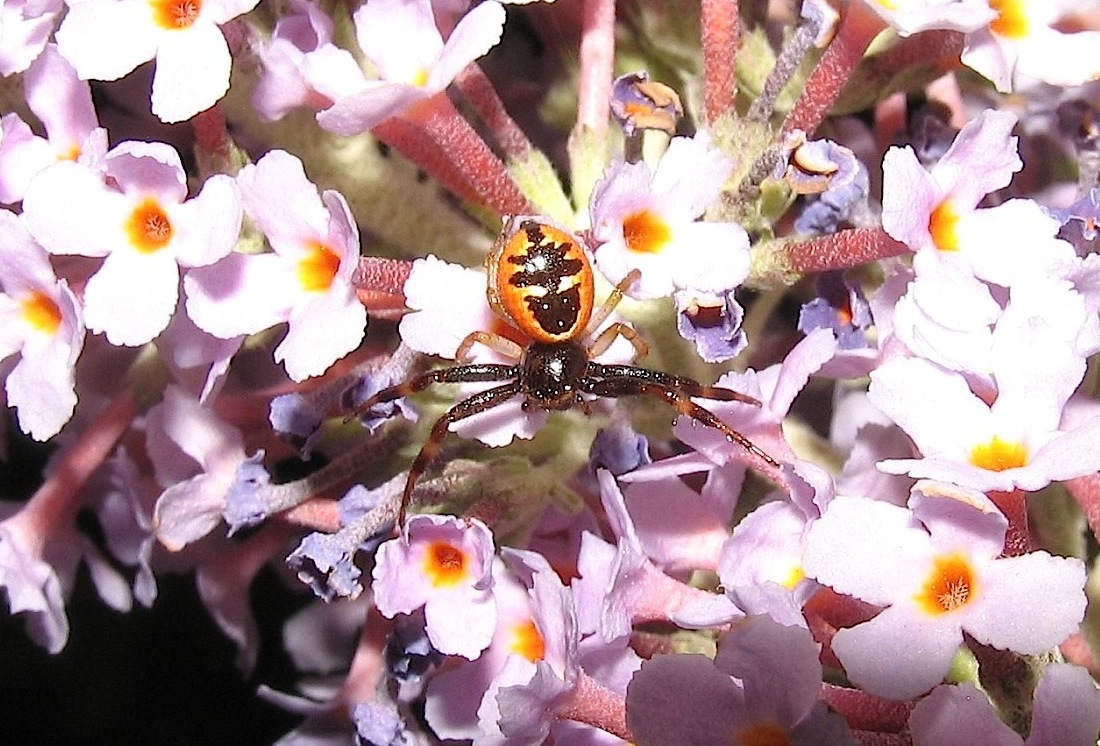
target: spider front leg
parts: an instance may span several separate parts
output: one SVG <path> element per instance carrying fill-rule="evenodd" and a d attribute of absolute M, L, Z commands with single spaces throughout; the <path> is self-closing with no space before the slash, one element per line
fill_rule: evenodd
<path fill-rule="evenodd" d="M 649 353 L 649 347 L 632 328 L 619 322 L 615 322 L 597 336 L 588 348 L 589 357 L 595 357 L 604 352 L 618 336 L 622 336 L 633 345 L 635 351 L 633 362 L 638 363 Z M 641 276 L 640 270 L 634 268 L 614 287 L 608 297 L 592 315 L 583 333 L 582 338 L 590 338 L 622 300 L 626 292 Z"/>
<path fill-rule="evenodd" d="M 457 348 L 454 359 L 461 364 L 469 361 L 469 353 L 475 343 L 479 343 L 509 358 L 517 360 L 522 357 L 523 349 L 519 344 L 501 335 L 495 333 L 482 331 L 474 331 L 467 335 Z"/>
<path fill-rule="evenodd" d="M 398 529 L 404 525 L 407 510 L 416 481 L 437 453 L 450 425 L 464 419 L 499 405 L 522 392 L 518 380 L 506 384 L 481 391 L 461 401 L 450 408 L 435 422 L 424 444 L 411 464 L 399 507 L 397 522 Z M 494 366 L 504 368 L 510 366 Z"/>
<path fill-rule="evenodd" d="M 477 363 L 432 370 L 377 392 L 355 408 L 348 418 L 367 412 L 375 405 L 392 401 L 423 390 L 434 384 L 441 383 L 484 382 L 495 382 L 518 377 L 518 370 L 516 366 L 499 364 Z"/>
<path fill-rule="evenodd" d="M 620 322 L 614 322 L 601 332 L 588 347 L 587 352 L 589 358 L 597 357 L 607 350 L 617 337 L 621 336 L 633 345 L 635 353 L 632 359 L 633 363 L 637 364 L 647 356 L 649 351 L 648 345 L 638 334 L 634 329 Z"/>
<path fill-rule="evenodd" d="M 589 362 L 587 376 L 604 379 L 627 379 L 658 384 L 681 392 L 692 397 L 698 397 L 718 401 L 735 401 L 759 407 L 763 404 L 754 397 L 726 388 L 703 384 L 690 378 L 665 373 L 660 371 L 623 365 L 607 365 Z"/>
<path fill-rule="evenodd" d="M 744 435 L 732 428 L 707 409 L 690 400 L 690 396 L 695 395 L 654 379 L 646 380 L 640 377 L 613 377 L 602 380 L 594 381 L 586 380 L 583 385 L 585 391 L 598 396 L 614 398 L 626 396 L 641 395 L 659 398 L 675 408 L 678 412 L 706 425 L 717 429 L 730 439 L 777 469 L 781 468 L 779 463 Z M 667 375 L 642 369 L 631 370 L 657 375 L 655 377 Z M 701 387 L 703 386 L 687 379 L 683 379 Z"/>

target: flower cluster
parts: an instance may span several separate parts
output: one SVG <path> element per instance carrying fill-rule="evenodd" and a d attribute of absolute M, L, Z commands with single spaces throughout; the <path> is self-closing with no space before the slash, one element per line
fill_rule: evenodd
<path fill-rule="evenodd" d="M 29 491 L 7 479 L 0 504 L 0 589 L 34 643 L 59 656 L 84 618 L 68 604 L 82 583 L 116 611 L 155 604 L 163 572 L 191 573 L 206 612 L 235 646 L 243 675 L 278 643 L 256 619 L 263 573 L 278 568 L 299 611 L 278 622 L 295 692 L 261 686 L 259 696 L 302 718 L 285 743 L 662 744 L 1096 744 L 1100 729 L 1096 616 L 1086 614 L 1100 535 L 1100 86 L 1100 15 L 1090 2 L 1021 0 L 803 0 L 798 11 L 765 2 L 366 0 L 334 5 L 305 0 L 0 0 L 0 305 L 0 376 L 10 422 L 0 455 L 25 479 L 25 438 L 48 454 Z"/>

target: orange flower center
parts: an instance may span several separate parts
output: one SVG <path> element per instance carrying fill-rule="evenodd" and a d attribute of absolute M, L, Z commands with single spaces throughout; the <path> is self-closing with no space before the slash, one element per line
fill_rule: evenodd
<path fill-rule="evenodd" d="M 735 746 L 790 746 L 791 742 L 785 730 L 775 723 L 767 722 L 753 724 L 735 736 L 734 741 Z"/>
<path fill-rule="evenodd" d="M 35 330 L 49 335 L 54 334 L 60 325 L 62 320 L 61 310 L 55 302 L 45 293 L 39 290 L 35 290 L 21 300 L 21 309 L 24 320 Z"/>
<path fill-rule="evenodd" d="M 976 580 L 974 571 L 966 557 L 958 554 L 953 554 L 935 558 L 932 570 L 916 600 L 919 606 L 930 615 L 939 615 L 954 611 L 963 607 L 974 597 L 976 590 Z"/>
<path fill-rule="evenodd" d="M 159 26 L 168 30 L 178 30 L 188 28 L 194 24 L 200 14 L 202 7 L 202 0 L 150 0 L 154 21 Z"/>
<path fill-rule="evenodd" d="M 321 244 L 314 244 L 309 252 L 298 264 L 298 275 L 300 284 L 306 291 L 315 292 L 322 292 L 328 290 L 339 268 L 340 262 L 339 256 L 329 248 Z"/>
<path fill-rule="evenodd" d="M 944 200 L 932 211 L 929 221 L 929 232 L 937 248 L 943 251 L 956 251 L 960 248 L 956 230 L 960 217 L 949 200 Z"/>
<path fill-rule="evenodd" d="M 141 253 L 151 254 L 165 247 L 171 240 L 173 236 L 173 230 L 170 220 L 157 200 L 152 197 L 147 197 L 134 208 L 126 222 L 124 228 L 130 243 Z"/>
<path fill-rule="evenodd" d="M 424 567 L 425 574 L 435 587 L 447 587 L 457 585 L 467 577 L 468 571 L 467 555 L 461 549 L 446 541 L 437 541 L 431 543 L 425 556 Z"/>
<path fill-rule="evenodd" d="M 671 231 L 668 226 L 659 216 L 648 210 L 643 210 L 627 217 L 623 222 L 623 231 L 626 244 L 631 251 L 642 253 L 659 253 L 671 239 Z"/>
<path fill-rule="evenodd" d="M 528 620 L 515 626 L 512 631 L 512 643 L 510 647 L 511 652 L 517 653 L 533 663 L 542 660 L 545 655 L 545 643 L 533 620 Z"/>
<path fill-rule="evenodd" d="M 989 6 L 999 14 L 989 25 L 991 31 L 1000 36 L 1013 39 L 1020 39 L 1026 37 L 1029 32 L 1029 22 L 1026 12 L 1026 0 L 989 0 Z"/>

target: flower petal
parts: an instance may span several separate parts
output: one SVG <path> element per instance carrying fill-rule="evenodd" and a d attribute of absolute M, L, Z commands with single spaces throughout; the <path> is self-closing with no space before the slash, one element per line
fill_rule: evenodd
<path fill-rule="evenodd" d="M 167 33 L 161 39 L 157 52 L 151 99 L 152 110 L 163 122 L 172 123 L 186 120 L 216 103 L 228 91 L 231 61 L 228 45 L 220 29 L 213 23 L 198 21 L 184 32 Z"/>

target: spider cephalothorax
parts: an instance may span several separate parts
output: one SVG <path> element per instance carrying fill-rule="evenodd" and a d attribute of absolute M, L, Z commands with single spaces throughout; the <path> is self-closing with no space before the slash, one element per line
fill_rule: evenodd
<path fill-rule="evenodd" d="M 594 279 L 591 264 L 579 240 L 568 232 L 536 218 L 511 218 L 487 259 L 488 280 L 487 295 L 491 308 L 506 323 L 533 341 L 524 347 L 498 334 L 475 330 L 460 343 L 455 356 L 460 365 L 433 370 L 377 392 L 359 407 L 362 412 L 374 405 L 398 399 L 438 383 L 505 382 L 472 395 L 455 404 L 438 419 L 409 470 L 397 521 L 402 524 L 415 482 L 435 455 L 450 425 L 501 404 L 516 396 L 524 396 L 523 409 L 565 410 L 577 405 L 588 410 L 586 395 L 595 397 L 650 396 L 661 398 L 683 414 L 716 429 L 772 465 L 777 462 L 705 408 L 691 401 L 691 397 L 742 402 L 759 406 L 760 401 L 735 391 L 703 384 L 691 379 L 631 365 L 606 365 L 593 361 L 621 335 L 635 347 L 634 364 L 648 353 L 648 348 L 631 327 L 615 321 L 595 334 L 639 275 L 635 269 L 616 285 L 602 305 L 594 311 Z M 518 362 L 512 365 L 489 363 L 464 363 L 473 344 L 481 343 Z"/>

